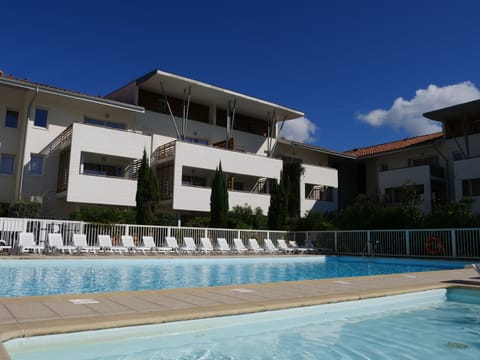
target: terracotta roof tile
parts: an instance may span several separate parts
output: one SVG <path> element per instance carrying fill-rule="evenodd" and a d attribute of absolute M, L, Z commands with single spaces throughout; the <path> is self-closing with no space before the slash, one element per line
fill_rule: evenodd
<path fill-rule="evenodd" d="M 359 157 L 375 155 L 388 152 L 407 148 L 429 142 L 442 137 L 442 132 L 439 132 L 430 134 L 414 137 L 382 144 L 376 145 L 345 151 L 346 154 L 353 155 Z"/>

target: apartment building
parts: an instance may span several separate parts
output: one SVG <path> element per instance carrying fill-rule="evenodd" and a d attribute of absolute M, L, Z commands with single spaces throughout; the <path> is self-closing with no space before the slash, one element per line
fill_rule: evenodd
<path fill-rule="evenodd" d="M 411 186 L 417 195 L 420 209 L 428 214 L 436 204 L 442 204 L 452 201 L 458 201 L 465 197 L 470 197 L 474 199 L 473 212 L 480 213 L 480 100 L 474 101 L 432 111 L 422 114 L 428 119 L 441 122 L 443 128 L 440 132 L 352 150 L 346 153 L 356 157 L 365 181 L 359 192 L 378 198 L 390 203 L 400 203 L 404 186 Z"/>
<path fill-rule="evenodd" d="M 41 202 L 44 216 L 66 217 L 71 212 L 87 206 L 135 207 L 136 176 L 142 154 L 145 149 L 159 180 L 162 205 L 181 214 L 209 212 L 210 189 L 215 170 L 220 162 L 228 178 L 230 207 L 249 204 L 252 208 L 260 207 L 266 214 L 270 203 L 269 186 L 272 180 L 280 178 L 284 158 L 292 158 L 302 161 L 305 170 L 301 180 L 301 214 L 312 209 L 335 210 L 339 205 L 338 172 L 332 165 L 333 161 L 353 160 L 353 156 L 289 141 L 278 137 L 279 124 L 304 116 L 302 112 L 215 86 L 161 71 L 155 70 L 129 83 L 105 97 L 95 97 L 7 76 L 0 76 L 0 112 L 3 116 L 0 135 L 0 202 L 10 203 L 20 199 L 34 199 Z"/>

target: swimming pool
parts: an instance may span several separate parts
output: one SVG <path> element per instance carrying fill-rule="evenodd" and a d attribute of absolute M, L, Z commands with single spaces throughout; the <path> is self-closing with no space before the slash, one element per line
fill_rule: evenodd
<path fill-rule="evenodd" d="M 480 359 L 480 291 L 468 289 L 439 289 L 402 295 L 293 309 L 227 317 L 79 333 L 16 339 L 4 344 L 12 360 L 35 359 L 69 359 L 73 360 L 128 359 L 337 359 L 424 359 Z"/>
<path fill-rule="evenodd" d="M 463 268 L 466 264 L 462 262 L 434 261 L 384 258 L 363 258 L 328 256 L 313 256 L 309 257 L 265 257 L 193 259 L 53 259 L 11 260 L 7 259 L 0 261 L 0 297 L 28 296 L 62 294 L 71 294 L 177 288 L 185 288 L 230 285 L 317 279 L 340 277 L 372 275 L 427 271 L 456 268 Z"/>

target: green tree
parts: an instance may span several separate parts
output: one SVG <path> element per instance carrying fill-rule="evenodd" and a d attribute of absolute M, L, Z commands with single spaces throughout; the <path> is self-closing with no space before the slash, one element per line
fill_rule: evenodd
<path fill-rule="evenodd" d="M 229 208 L 228 197 L 227 184 L 225 176 L 222 170 L 221 162 L 220 161 L 219 166 L 216 170 L 212 185 L 211 195 L 210 200 L 210 223 L 211 227 L 217 227 L 223 228 L 227 226 L 227 216 Z"/>
<path fill-rule="evenodd" d="M 158 181 L 148 162 L 146 151 L 144 149 L 141 165 L 138 171 L 136 199 L 136 218 L 137 224 L 143 224 L 148 225 L 153 224 L 157 205 L 159 200 L 159 190 Z"/>
<path fill-rule="evenodd" d="M 294 222 L 301 217 L 300 210 L 300 178 L 303 174 L 305 170 L 302 165 L 300 160 L 296 159 L 289 158 L 283 160 L 283 165 L 282 178 L 284 183 L 284 187 L 288 201 L 288 206 L 287 210 L 288 216 L 291 222 Z"/>
<path fill-rule="evenodd" d="M 271 182 L 270 199 L 270 204 L 268 212 L 268 228 L 271 230 L 281 230 L 285 229 L 287 219 L 288 207 L 288 193 L 285 187 L 285 179 L 282 172 L 280 179 L 280 184 L 278 184 L 276 179 Z"/>

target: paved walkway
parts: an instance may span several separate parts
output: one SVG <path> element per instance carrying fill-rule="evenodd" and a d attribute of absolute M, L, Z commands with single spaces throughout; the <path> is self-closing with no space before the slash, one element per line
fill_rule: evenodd
<path fill-rule="evenodd" d="M 21 337 L 78 331 L 185 320 L 272 310 L 389 295 L 415 291 L 454 286 L 476 286 L 480 288 L 480 276 L 472 269 L 438 271 L 364 277 L 330 279 L 262 284 L 185 289 L 171 289 L 165 290 L 69 295 L 10 298 L 0 298 L 0 341 Z M 0 360 L 9 358 L 0 344 Z"/>

